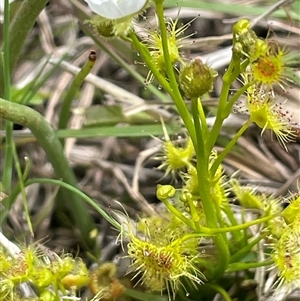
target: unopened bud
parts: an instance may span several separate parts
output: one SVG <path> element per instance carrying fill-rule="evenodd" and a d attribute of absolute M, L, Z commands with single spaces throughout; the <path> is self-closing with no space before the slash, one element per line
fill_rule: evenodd
<path fill-rule="evenodd" d="M 195 58 L 197 59 L 192 60 L 189 64 L 183 67 L 180 73 L 179 78 L 179 83 L 180 87 L 184 94 L 184 96 L 190 99 L 199 97 L 211 91 L 213 87 L 213 81 L 217 74 L 217 72 L 210 68 L 202 62 L 200 58 Z"/>
<path fill-rule="evenodd" d="M 233 29 L 233 33 L 238 36 L 242 35 L 248 32 L 251 27 L 250 26 L 250 21 L 246 19 L 242 19 L 240 20 L 234 24 Z"/>
<path fill-rule="evenodd" d="M 171 185 L 157 185 L 157 190 L 156 195 L 158 199 L 163 201 L 164 200 L 174 197 L 175 193 L 176 193 L 176 189 Z"/>
<path fill-rule="evenodd" d="M 296 219 L 297 221 L 297 217 L 300 216 L 300 195 L 298 198 L 294 200 L 283 210 L 282 215 L 284 218 L 287 224 L 292 224 Z"/>

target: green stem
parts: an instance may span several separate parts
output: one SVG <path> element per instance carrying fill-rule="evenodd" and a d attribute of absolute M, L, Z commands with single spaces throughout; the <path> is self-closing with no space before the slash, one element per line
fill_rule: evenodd
<path fill-rule="evenodd" d="M 71 114 L 70 111 L 71 104 L 79 90 L 81 85 L 88 74 L 89 74 L 95 63 L 96 57 L 96 53 L 93 51 L 90 53 L 87 61 L 82 68 L 76 75 L 74 78 L 72 83 L 68 90 L 64 100 L 62 106 L 60 113 L 58 127 L 60 129 L 64 129 L 66 128 Z M 62 142 L 64 142 L 64 139 L 61 139 Z"/>
<path fill-rule="evenodd" d="M 271 215 L 241 224 L 236 225 L 236 226 L 220 228 L 211 228 L 200 226 L 199 228 L 200 230 L 196 232 L 201 234 L 204 236 L 213 236 L 219 234 L 247 229 L 252 226 L 254 225 L 261 224 L 270 220 L 271 219 L 272 219 L 279 215 L 280 214 L 275 214 Z M 194 229 L 196 231 L 195 227 L 192 227 L 192 229 Z"/>
<path fill-rule="evenodd" d="M 33 27 L 35 23 L 37 18 L 41 12 L 45 7 L 49 0 L 24 0 L 16 15 L 15 15 L 10 27 L 10 34 L 11 38 L 10 49 L 11 54 L 10 61 L 10 67 L 13 71 L 19 58 L 21 52 L 24 45 L 25 40 L 29 32 Z"/>
<path fill-rule="evenodd" d="M 199 216 L 199 211 L 194 204 L 194 202 L 192 198 L 187 198 L 188 202 L 189 208 L 191 219 L 193 222 L 194 226 L 194 230 L 198 232 L 201 232 L 201 225 L 196 221 L 199 221 L 200 217 Z"/>
<path fill-rule="evenodd" d="M 9 59 L 10 65 L 10 71 L 14 70 L 26 38 L 29 32 L 35 24 L 37 18 L 40 13 L 44 8 L 49 0 L 23 0 L 21 6 L 14 17 L 10 26 L 10 42 L 9 53 L 11 54 Z M 3 75 L 0 71 L 0 97 L 4 96 L 3 91 Z M 0 52 L 3 50 L 1 48 Z"/>
<path fill-rule="evenodd" d="M 268 261 L 260 262 L 242 263 L 239 262 L 239 263 L 230 264 L 228 267 L 227 272 L 230 273 L 231 273 L 244 270 L 248 270 L 254 268 L 258 268 L 264 266 L 269 266 L 275 263 L 274 262 L 273 260 L 266 260 Z"/>
<path fill-rule="evenodd" d="M 180 240 L 181 243 L 188 240 L 196 238 L 200 238 L 212 236 L 210 234 L 196 233 L 188 233 L 190 234 L 186 234 L 178 239 L 171 243 L 171 246 L 176 246 L 178 240 Z"/>
<path fill-rule="evenodd" d="M 0 117 L 29 128 L 37 139 L 41 146 L 44 150 L 56 173 L 57 177 L 62 178 L 67 183 L 77 188 L 77 182 L 74 174 L 68 163 L 67 159 L 64 155 L 62 146 L 54 131 L 44 118 L 44 117 L 34 110 L 28 107 L 5 100 L 0 97 Z M 66 202 L 71 202 L 69 204 L 74 220 L 78 227 L 82 235 L 82 237 L 89 246 L 93 245 L 89 236 L 90 231 L 94 229 L 94 225 L 87 211 L 87 209 L 77 195 L 64 191 Z M 3 221 L 3 214 L 5 217 L 9 209 L 12 204 L 3 202 L 6 207 L 6 214 L 3 212 L 1 218 Z"/>
<path fill-rule="evenodd" d="M 211 288 L 216 291 L 222 296 L 225 301 L 232 301 L 232 300 L 228 293 L 219 285 L 215 284 L 211 284 L 207 283 L 206 285 L 205 283 L 205 286 Z"/>
<path fill-rule="evenodd" d="M 232 226 L 234 226 L 238 225 L 238 223 L 235 217 L 233 212 L 232 211 L 231 206 L 228 204 L 222 206 L 222 210 L 226 215 Z M 242 233 L 238 230 L 239 231 L 233 231 L 231 232 L 233 237 L 238 244 L 242 241 L 243 237 Z"/>
<path fill-rule="evenodd" d="M 230 64 L 227 70 L 223 76 L 223 83 L 221 93 L 220 95 L 218 108 L 215 122 L 210 132 L 209 137 L 207 144 L 207 148 L 210 152 L 212 150 L 215 144 L 220 132 L 224 119 L 224 110 L 226 109 L 227 101 L 230 89 L 232 83 L 238 76 L 240 72 L 240 59 L 236 56 L 234 52 L 233 51 L 233 56 L 231 60 Z"/>
<path fill-rule="evenodd" d="M 218 223 L 217 218 L 219 214 L 216 212 L 221 210 L 218 205 L 213 203 L 210 191 L 211 188 L 209 170 L 209 154 L 206 153 L 205 142 L 203 138 L 203 134 L 200 123 L 198 107 L 198 99 L 194 98 L 192 101 L 192 111 L 195 128 L 197 135 L 196 145 L 194 144 L 196 154 L 197 162 L 197 174 L 199 186 L 199 191 L 204 211 L 206 218 L 207 226 L 210 228 L 218 228 Z M 219 253 L 219 257 L 220 259 L 218 264 L 214 271 L 213 277 L 216 278 L 221 277 L 224 273 L 226 269 L 229 262 L 229 252 L 228 245 L 226 239 L 226 235 L 222 234 L 218 234 L 214 236 L 214 241 Z"/>
<path fill-rule="evenodd" d="M 167 199 L 162 199 L 161 197 L 160 201 L 162 201 L 170 212 L 174 215 L 181 220 L 192 229 L 195 229 L 195 226 L 192 220 L 191 220 L 186 217 L 171 204 Z"/>
<path fill-rule="evenodd" d="M 208 127 L 206 117 L 203 108 L 202 103 L 200 99 L 198 99 L 198 103 L 197 110 L 198 108 L 199 117 L 201 121 L 201 128 L 203 133 L 204 139 L 205 142 L 207 140 L 208 132 Z"/>
<path fill-rule="evenodd" d="M 274 217 L 278 216 L 278 214 L 274 214 L 269 216 L 268 216 L 251 221 L 245 223 L 230 227 L 220 228 L 208 228 L 204 227 L 200 230 L 204 232 L 204 233 L 208 233 L 208 232 L 212 235 L 229 232 L 246 229 L 254 225 L 261 224 L 269 220 L 274 218 Z"/>
<path fill-rule="evenodd" d="M 156 13 L 158 18 L 159 24 L 163 51 L 165 62 L 166 71 L 170 84 L 172 92 L 171 96 L 176 106 L 188 132 L 195 146 L 197 140 L 196 133 L 193 122 L 187 107 L 181 95 L 177 81 L 175 76 L 174 69 L 173 65 L 171 61 L 168 46 L 168 38 L 167 33 L 168 31 L 166 27 L 164 16 L 164 12 L 163 1 L 156 1 Z"/>
<path fill-rule="evenodd" d="M 250 242 L 243 248 L 239 250 L 239 251 L 232 255 L 230 259 L 230 263 L 234 263 L 234 262 L 238 261 L 252 250 L 252 248 L 256 246 L 259 242 L 260 241 L 264 238 L 265 238 L 267 234 L 264 234 L 259 236 Z"/>
<path fill-rule="evenodd" d="M 222 117 L 224 119 L 226 119 L 232 111 L 232 108 L 234 104 L 237 100 L 249 87 L 253 85 L 254 82 L 250 82 L 252 83 L 248 83 L 238 90 L 230 99 L 226 105 L 226 107 L 224 109 Z"/>
<path fill-rule="evenodd" d="M 11 191 L 11 185 L 13 166 L 13 155 L 12 157 L 13 152 L 12 152 L 14 140 L 13 142 L 13 123 L 9 121 L 5 120 L 5 132 L 6 136 L 5 147 L 5 151 L 3 168 L 2 183 L 5 191 L 8 195 Z"/>
<path fill-rule="evenodd" d="M 46 184 L 52 184 L 61 186 L 76 194 L 92 207 L 104 218 L 120 232 L 121 232 L 122 228 L 120 224 L 110 216 L 94 201 L 84 193 L 77 188 L 71 185 L 66 183 L 59 180 L 43 178 L 38 178 L 34 179 L 31 179 L 25 182 L 25 186 L 28 186 L 35 183 Z"/>
<path fill-rule="evenodd" d="M 30 233 L 32 236 L 34 235 L 33 230 L 32 224 L 30 219 L 30 215 L 28 207 L 28 203 L 25 189 L 24 182 L 24 176 L 22 173 L 21 166 L 18 157 L 15 145 L 13 145 L 13 154 L 15 163 L 15 167 L 18 175 L 20 191 L 21 191 L 22 199 L 26 217 L 26 219 Z M 27 172 L 26 169 L 25 167 L 25 172 Z"/>
<path fill-rule="evenodd" d="M 10 87 L 11 83 L 10 60 L 10 48 L 9 50 L 10 41 L 9 22 L 10 18 L 9 1 L 5 0 L 4 11 L 4 25 L 3 29 L 4 35 L 4 41 L 3 48 L 4 52 L 1 56 L 0 61 L 3 61 L 3 71 L 0 67 L 0 79 L 3 74 L 4 93 L 4 97 L 9 100 L 11 99 Z M 13 148 L 14 144 L 13 137 L 13 123 L 7 120 L 5 122 L 5 128 L 6 138 L 5 151 L 3 171 L 2 179 L 2 183 L 5 191 L 8 195 L 11 191 L 11 186 L 13 167 Z"/>
<path fill-rule="evenodd" d="M 240 137 L 245 132 L 252 122 L 252 121 L 250 118 L 240 129 L 230 141 L 225 148 L 218 156 L 211 167 L 210 170 L 212 176 L 214 175 L 218 167 L 219 167 L 223 160 L 227 155 Z"/>
<path fill-rule="evenodd" d="M 167 92 L 172 96 L 173 93 L 169 83 L 156 67 L 152 60 L 151 55 L 147 47 L 141 42 L 139 40 L 135 33 L 133 31 L 129 33 L 129 36 L 134 47 L 139 53 L 141 56 L 143 60 L 152 73 L 159 82 L 163 89 Z"/>
<path fill-rule="evenodd" d="M 228 78 L 227 80 L 227 74 L 230 73 L 233 68 L 233 62 L 231 61 L 229 66 L 226 72 L 223 77 L 223 82 L 222 89 L 219 100 L 218 109 L 215 122 L 210 132 L 209 137 L 207 144 L 208 149 L 212 150 L 215 144 L 220 133 L 220 130 L 222 126 L 223 122 L 222 113 L 225 108 L 230 87 L 231 83 Z"/>
<path fill-rule="evenodd" d="M 200 122 L 200 118 L 198 108 L 198 99 L 193 97 L 192 102 L 192 114 L 194 122 L 195 130 L 197 134 L 196 138 L 197 136 L 196 142 L 194 145 L 195 150 L 197 159 L 197 164 L 198 162 L 200 163 L 196 165 L 198 166 L 199 165 L 199 170 L 198 167 L 197 166 L 197 171 L 200 170 L 208 170 L 208 164 L 209 156 L 206 151 L 205 146 L 205 142 L 204 140 L 202 128 Z M 201 182 L 201 186 L 202 185 L 201 181 L 200 183 L 199 181 L 199 186 Z M 207 182 L 209 182 L 208 180 L 207 178 Z"/>

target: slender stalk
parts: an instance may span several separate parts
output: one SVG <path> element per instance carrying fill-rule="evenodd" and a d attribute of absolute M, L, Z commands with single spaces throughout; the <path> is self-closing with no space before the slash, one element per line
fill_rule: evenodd
<path fill-rule="evenodd" d="M 25 187 L 35 183 L 50 184 L 58 185 L 67 189 L 70 191 L 74 192 L 76 194 L 91 206 L 104 218 L 119 231 L 123 230 L 122 229 L 121 225 L 119 223 L 106 213 L 106 211 L 102 209 L 99 205 L 84 193 L 77 188 L 73 186 L 59 180 L 43 178 L 36 178 L 28 180 L 24 183 Z"/>
<path fill-rule="evenodd" d="M 167 30 L 164 18 L 164 12 L 163 1 L 156 1 L 156 11 L 159 22 L 160 31 L 163 51 L 164 55 L 166 70 L 172 91 L 171 95 L 176 106 L 185 125 L 186 129 L 187 129 L 194 144 L 196 144 L 196 133 L 191 116 L 183 99 L 179 90 L 179 87 L 175 75 L 173 66 L 170 57 L 169 53 L 168 44 Z"/>
<path fill-rule="evenodd" d="M 13 143 L 13 153 L 15 164 L 15 166 L 19 181 L 19 185 L 22 197 L 24 210 L 25 210 L 25 214 L 28 227 L 29 230 L 31 235 L 34 236 L 32 224 L 30 219 L 30 215 L 29 211 L 27 198 L 24 183 L 24 176 L 22 173 L 21 166 L 19 161 L 18 156 L 15 145 Z M 25 171 L 26 173 L 26 169 L 25 167 Z"/>
<path fill-rule="evenodd" d="M 214 290 L 220 294 L 223 298 L 223 300 L 228 301 L 232 301 L 232 300 L 230 296 L 220 285 L 216 284 L 211 284 L 208 283 L 204 285 L 206 286 L 213 289 Z"/>
<path fill-rule="evenodd" d="M 254 268 L 256 268 L 264 266 L 269 266 L 275 263 L 274 262 L 273 260 L 266 260 L 268 261 L 260 262 L 242 263 L 234 263 L 229 265 L 228 268 L 227 272 L 230 273 L 239 271 L 244 270 L 248 270 Z"/>
<path fill-rule="evenodd" d="M 211 175 L 214 175 L 217 169 L 222 162 L 224 158 L 225 158 L 237 141 L 248 128 L 252 122 L 252 121 L 250 118 L 240 129 L 230 141 L 225 148 L 218 156 L 213 164 L 210 169 Z"/>
<path fill-rule="evenodd" d="M 209 229 L 209 233 L 212 235 L 229 232 L 245 229 L 246 229 L 254 225 L 261 224 L 270 220 L 274 218 L 280 214 L 274 214 L 272 215 L 266 216 L 261 218 L 250 221 L 245 223 L 230 227 L 218 228 L 214 228 L 216 229 L 211 228 Z M 206 234 L 207 229 L 205 226 L 202 230 L 203 232 L 204 230 Z"/>
<path fill-rule="evenodd" d="M 63 102 L 62 107 L 60 113 L 58 128 L 60 129 L 64 129 L 66 128 L 71 114 L 70 111 L 71 104 L 79 90 L 81 85 L 86 77 L 90 72 L 94 65 L 96 60 L 96 53 L 92 50 L 89 55 L 88 59 L 82 68 L 76 75 L 74 78 L 72 83 L 68 90 Z M 61 139 L 62 142 L 64 142 L 64 139 Z"/>
<path fill-rule="evenodd" d="M 232 82 L 236 79 L 240 72 L 240 67 L 239 69 L 240 64 L 239 60 L 240 59 L 235 57 L 235 53 L 233 51 L 233 56 L 231 60 L 230 64 L 226 72 L 223 77 L 223 83 L 221 92 L 219 100 L 218 108 L 215 122 L 210 132 L 209 137 L 207 144 L 207 149 L 211 151 L 213 148 L 219 135 L 224 119 L 224 111 L 226 107 L 228 97 L 230 89 Z"/>
<path fill-rule="evenodd" d="M 10 29 L 11 42 L 10 43 L 10 50 L 11 54 L 10 61 L 10 67 L 12 71 L 14 69 L 18 60 L 23 46 L 26 38 L 29 32 L 33 27 L 35 23 L 38 16 L 45 7 L 49 0 L 23 0 L 20 8 L 16 14 L 11 24 Z"/>
<path fill-rule="evenodd" d="M 244 247 L 231 256 L 230 261 L 230 263 L 233 263 L 241 260 L 243 256 L 244 256 L 252 250 L 252 248 L 253 248 L 258 245 L 259 241 L 260 241 L 266 237 L 268 235 L 266 234 L 261 234 L 263 235 L 259 235 L 258 237 L 251 241 Z"/>
<path fill-rule="evenodd" d="M 203 116 L 200 116 L 199 112 L 198 99 L 199 98 L 193 98 L 192 101 L 192 115 L 193 117 L 195 130 L 197 134 L 196 144 L 194 144 L 194 146 L 196 153 L 197 158 L 197 162 L 199 161 L 200 168 L 208 170 L 208 166 L 209 156 L 206 151 L 205 144 L 204 132 L 202 129 L 202 122 Z M 200 122 L 201 119 L 201 124 Z"/>
<path fill-rule="evenodd" d="M 165 78 L 159 71 L 154 64 L 151 58 L 151 55 L 147 47 L 142 43 L 139 40 L 135 33 L 133 31 L 129 33 L 129 37 L 131 38 L 131 41 L 136 50 L 137 50 L 148 67 L 155 77 L 159 82 L 163 89 L 167 92 L 172 96 L 173 93 L 171 88 L 168 82 Z"/>
<path fill-rule="evenodd" d="M 226 215 L 232 226 L 234 226 L 238 225 L 238 223 L 235 217 L 230 205 L 229 206 L 229 202 L 228 204 L 222 206 L 222 210 Z M 239 231 L 231 231 L 232 235 L 238 245 L 240 244 L 243 238 L 243 236 L 241 232 Z"/>
<path fill-rule="evenodd" d="M 3 71 L 4 96 L 6 99 L 10 100 L 11 96 L 10 89 L 11 80 L 10 63 L 10 53 L 9 49 L 10 41 L 9 22 L 10 16 L 9 1 L 5 0 L 4 7 L 4 25 L 3 30 L 4 34 L 3 55 L 1 55 L 1 59 L 3 62 L 3 70 L 0 70 L 1 75 Z M 7 194 L 11 193 L 11 185 L 13 166 L 13 143 L 14 145 L 13 136 L 13 123 L 7 120 L 5 122 L 6 141 L 5 148 L 4 163 L 2 179 L 2 183 Z"/>
<path fill-rule="evenodd" d="M 195 229 L 195 226 L 192 220 L 191 220 L 186 217 L 167 200 L 165 199 L 160 199 L 165 205 L 170 212 L 179 219 L 181 220 L 192 229 Z"/>
<path fill-rule="evenodd" d="M 44 118 L 44 117 L 34 110 L 28 107 L 5 100 L 0 97 L 0 117 L 27 127 L 31 130 L 44 150 L 55 171 L 57 176 L 67 183 L 77 188 L 77 182 L 74 174 L 68 163 L 68 162 L 63 152 L 62 146 L 54 131 Z M 91 247 L 92 243 L 89 237 L 89 233 L 94 227 L 92 220 L 87 211 L 86 207 L 78 196 L 73 194 L 68 191 L 63 191 L 65 200 L 70 209 L 70 211 L 73 216 L 74 221 L 77 225 L 82 235 L 83 240 Z M 1 219 L 6 215 L 12 204 L 8 201 L 4 202 L 6 209 L 2 214 Z"/>
<path fill-rule="evenodd" d="M 198 99 L 194 98 L 196 99 L 192 99 L 192 111 L 196 133 L 197 133 L 197 143 L 198 144 L 194 145 L 197 159 L 197 174 L 199 186 L 199 191 L 204 211 L 206 218 L 207 226 L 210 228 L 218 228 L 218 216 L 220 212 L 218 205 L 213 203 L 210 191 L 211 187 L 209 171 L 209 154 L 207 154 L 205 147 L 205 143 L 203 138 L 203 134 L 200 123 L 198 107 Z M 213 237 L 214 241 L 219 253 L 219 261 L 217 267 L 215 268 L 213 277 L 216 278 L 221 277 L 224 273 L 226 269 L 229 262 L 229 252 L 228 245 L 226 239 L 226 235 L 220 233 Z"/>
<path fill-rule="evenodd" d="M 10 60 L 9 58 L 10 66 L 10 71 L 14 70 L 26 38 L 28 34 L 33 27 L 39 14 L 44 8 L 49 0 L 23 0 L 21 6 L 17 12 L 10 26 L 10 41 L 9 45 Z M 3 92 L 4 88 L 3 82 L 3 75 L 0 71 L 0 97 L 4 96 Z M 3 51 L 1 48 L 0 52 Z"/>
<path fill-rule="evenodd" d="M 204 139 L 205 142 L 207 140 L 208 132 L 208 127 L 205 114 L 203 108 L 202 103 L 200 99 L 198 99 L 198 107 L 197 107 L 199 115 L 201 122 L 201 128 L 203 133 Z"/>
<path fill-rule="evenodd" d="M 222 117 L 225 119 L 227 118 L 232 111 L 232 108 L 234 104 L 238 99 L 241 95 L 243 95 L 250 86 L 254 84 L 254 82 L 250 82 L 252 83 L 248 83 L 238 90 L 230 99 L 226 105 L 225 109 L 224 109 Z"/>
<path fill-rule="evenodd" d="M 195 228 L 196 232 L 201 232 L 201 225 L 198 223 L 199 219 L 199 210 L 195 207 L 194 202 L 191 198 L 188 198 L 188 202 L 189 208 L 191 219 L 192 220 L 194 225 L 195 225 L 194 230 Z"/>

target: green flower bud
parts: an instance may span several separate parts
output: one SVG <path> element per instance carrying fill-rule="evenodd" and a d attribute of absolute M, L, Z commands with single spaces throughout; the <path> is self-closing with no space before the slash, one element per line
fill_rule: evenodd
<path fill-rule="evenodd" d="M 232 191 L 234 192 L 238 200 L 243 207 L 248 208 L 258 209 L 262 209 L 263 200 L 263 196 L 257 195 L 255 189 L 246 186 L 242 186 L 238 180 L 233 178 L 230 181 Z"/>
<path fill-rule="evenodd" d="M 197 98 L 211 91 L 213 87 L 213 81 L 217 74 L 217 72 L 210 68 L 202 62 L 200 58 L 195 58 L 197 59 L 192 60 L 189 64 L 183 67 L 179 75 L 179 83 L 180 87 L 184 94 L 184 96 L 190 99 L 193 98 Z"/>
<path fill-rule="evenodd" d="M 243 50 L 243 46 L 240 42 L 236 42 L 233 46 L 233 51 L 238 54 L 241 54 Z"/>
<path fill-rule="evenodd" d="M 246 19 L 242 19 L 240 20 L 234 24 L 233 29 L 233 33 L 238 36 L 242 34 L 244 34 L 249 31 L 250 27 L 250 21 Z"/>
<path fill-rule="evenodd" d="M 174 197 L 175 193 L 176 193 L 176 189 L 171 185 L 157 185 L 157 190 L 156 195 L 158 199 L 163 201 L 164 200 Z"/>
<path fill-rule="evenodd" d="M 46 290 L 44 291 L 42 291 L 41 295 L 40 293 L 39 301 L 55 301 L 57 299 L 55 295 L 51 292 Z"/>
<path fill-rule="evenodd" d="M 252 61 L 256 61 L 258 59 L 262 56 L 266 56 L 267 55 L 269 51 L 269 47 L 267 42 L 263 40 L 259 39 L 256 39 L 254 45 L 250 50 L 249 56 Z"/>
<path fill-rule="evenodd" d="M 252 61 L 254 61 L 258 58 L 260 53 L 264 53 L 266 50 L 266 43 L 258 38 L 255 32 L 251 28 L 249 20 L 243 19 L 234 24 L 233 29 L 233 51 L 238 55 L 242 54 L 247 57 Z"/>
<path fill-rule="evenodd" d="M 83 261 L 78 258 L 77 258 L 75 262 L 75 265 L 71 272 L 67 275 L 61 279 L 61 284 L 67 289 L 71 289 L 72 287 L 77 289 L 87 285 L 90 281 L 89 272 L 86 266 L 83 262 Z"/>
<path fill-rule="evenodd" d="M 193 198 L 192 194 L 187 191 L 183 191 L 183 192 L 180 196 L 180 201 L 182 201 L 184 203 L 188 203 L 189 199 L 192 199 Z"/>
<path fill-rule="evenodd" d="M 300 214 L 300 195 L 298 198 L 294 200 L 283 210 L 282 215 L 284 218 L 287 224 L 292 224 L 297 218 Z"/>

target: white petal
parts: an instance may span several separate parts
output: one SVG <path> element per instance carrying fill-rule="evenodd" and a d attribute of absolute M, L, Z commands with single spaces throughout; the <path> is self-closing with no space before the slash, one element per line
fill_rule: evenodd
<path fill-rule="evenodd" d="M 85 0 L 88 4 L 91 10 L 95 13 L 107 19 L 119 19 L 136 13 L 140 11 L 143 7 L 147 1 L 148 0 Z"/>

